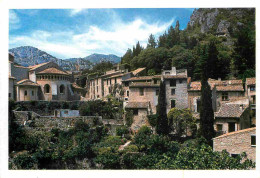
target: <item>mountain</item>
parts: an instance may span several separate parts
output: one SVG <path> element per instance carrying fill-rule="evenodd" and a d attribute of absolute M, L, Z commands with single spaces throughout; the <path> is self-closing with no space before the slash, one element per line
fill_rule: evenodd
<path fill-rule="evenodd" d="M 14 49 L 9 49 L 9 52 L 13 54 L 15 59 L 15 62 L 23 66 L 29 66 L 47 62 L 52 61 L 56 63 L 65 70 L 72 70 L 70 71 L 76 70 L 92 68 L 93 64 L 98 63 L 104 61 L 111 61 L 112 63 L 116 63 L 120 62 L 120 57 L 111 54 L 109 55 L 97 54 L 93 54 L 83 58 L 76 58 L 64 59 L 59 59 L 37 48 L 30 46 L 20 46 L 22 47 L 12 48 Z"/>

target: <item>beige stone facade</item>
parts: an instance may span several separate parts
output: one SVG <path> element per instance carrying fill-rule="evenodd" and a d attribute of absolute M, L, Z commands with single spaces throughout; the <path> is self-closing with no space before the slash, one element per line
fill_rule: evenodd
<path fill-rule="evenodd" d="M 244 152 L 246 152 L 248 160 L 249 159 L 250 159 L 255 162 L 256 160 L 256 128 L 254 127 L 255 128 L 250 128 L 238 131 L 225 134 L 220 136 L 213 139 L 213 147 L 214 151 L 218 151 L 220 152 L 223 150 L 227 150 L 227 152 L 229 152 L 231 156 L 235 156 Z"/>

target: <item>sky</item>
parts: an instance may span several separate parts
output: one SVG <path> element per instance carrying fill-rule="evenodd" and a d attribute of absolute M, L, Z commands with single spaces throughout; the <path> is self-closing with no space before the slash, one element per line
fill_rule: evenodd
<path fill-rule="evenodd" d="M 63 59 L 81 57 L 85 57 L 93 53 L 108 54 L 114 54 L 120 57 L 124 55 L 127 49 L 132 47 L 139 41 L 142 46 L 146 47 L 147 41 L 150 34 L 154 35 L 156 39 L 167 30 L 171 25 L 175 26 L 177 20 L 179 20 L 181 30 L 185 28 L 194 9 L 190 8 L 182 9 L 184 8 L 163 8 L 159 9 L 153 8 L 110 9 L 102 9 L 9 9 L 9 49 L 22 46 L 32 46 L 44 51 L 58 58 Z"/>

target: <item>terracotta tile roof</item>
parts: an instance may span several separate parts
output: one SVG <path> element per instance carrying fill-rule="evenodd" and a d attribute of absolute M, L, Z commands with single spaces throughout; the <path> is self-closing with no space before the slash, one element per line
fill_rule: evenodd
<path fill-rule="evenodd" d="M 246 85 L 255 85 L 256 83 L 256 78 L 246 78 Z"/>
<path fill-rule="evenodd" d="M 112 75 L 108 77 L 105 78 L 107 79 L 111 78 L 120 77 L 126 74 L 127 73 L 122 73 L 118 74 Z"/>
<path fill-rule="evenodd" d="M 201 89 L 201 82 L 199 81 L 193 81 L 195 82 L 191 82 L 190 87 L 188 90 L 191 91 L 200 91 Z"/>
<path fill-rule="evenodd" d="M 183 78 L 187 78 L 187 76 L 185 75 L 163 75 L 163 78 L 166 79 L 176 79 Z"/>
<path fill-rule="evenodd" d="M 22 68 L 29 69 L 29 67 L 22 66 L 18 65 L 14 65 L 14 67 L 18 68 Z"/>
<path fill-rule="evenodd" d="M 124 107 L 127 108 L 148 108 L 149 104 L 149 102 L 130 102 Z"/>
<path fill-rule="evenodd" d="M 237 131 L 227 133 L 217 137 L 216 137 L 212 139 L 216 139 L 228 136 L 240 133 L 254 131 L 252 130 L 256 130 L 256 127 L 252 127 L 254 128 L 249 128 Z"/>
<path fill-rule="evenodd" d="M 218 117 L 223 118 L 224 116 L 224 118 L 228 117 L 235 118 L 239 118 L 248 107 L 247 105 L 243 105 L 243 108 L 241 108 L 240 104 L 222 104 L 219 111 L 217 112 L 215 112 L 215 118 Z"/>
<path fill-rule="evenodd" d="M 81 87 L 75 83 L 73 83 L 72 86 L 73 88 L 78 89 L 84 90 L 85 89 Z"/>
<path fill-rule="evenodd" d="M 47 62 L 35 65 L 27 67 L 31 69 L 29 70 L 33 70 L 37 69 L 37 68 L 49 63 L 51 63 L 51 61 Z"/>
<path fill-rule="evenodd" d="M 153 87 L 158 87 L 161 85 L 159 84 L 155 84 L 151 82 L 133 82 L 135 83 L 130 83 L 129 87 L 133 87 L 131 88 L 136 87 L 150 87 L 155 88 Z"/>
<path fill-rule="evenodd" d="M 28 79 L 24 79 L 19 81 L 18 80 L 17 85 L 24 86 L 34 86 L 38 87 L 40 85 Z"/>
<path fill-rule="evenodd" d="M 60 70 L 56 68 L 48 68 L 38 73 L 39 74 L 55 74 L 68 75 L 68 73 L 64 71 Z"/>
<path fill-rule="evenodd" d="M 227 86 L 224 85 L 216 86 L 216 90 L 219 91 L 244 91 L 243 85 L 242 84 L 240 85 L 225 85 Z"/>
<path fill-rule="evenodd" d="M 139 68 L 133 71 L 132 72 L 134 76 L 141 72 L 145 70 L 147 68 Z"/>
<path fill-rule="evenodd" d="M 123 81 L 138 81 L 147 80 L 151 80 L 155 78 L 156 78 L 160 79 L 161 77 L 161 75 L 156 75 L 152 76 L 145 76 L 133 77 Z"/>

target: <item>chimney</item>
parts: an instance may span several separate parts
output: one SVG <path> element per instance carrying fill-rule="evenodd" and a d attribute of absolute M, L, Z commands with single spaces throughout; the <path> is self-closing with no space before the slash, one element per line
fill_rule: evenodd
<path fill-rule="evenodd" d="M 172 67 L 172 75 L 176 75 L 176 67 Z"/>

